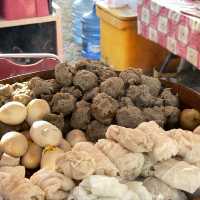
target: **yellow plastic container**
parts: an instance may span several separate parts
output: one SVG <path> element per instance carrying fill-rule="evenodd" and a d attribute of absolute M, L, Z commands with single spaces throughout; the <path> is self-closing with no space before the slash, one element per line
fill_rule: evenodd
<path fill-rule="evenodd" d="M 137 17 L 130 8 L 126 7 L 119 9 L 111 9 L 106 6 L 102 1 L 97 4 L 97 14 L 100 18 L 101 38 L 101 46 L 102 60 L 108 64 L 112 67 L 117 70 L 124 70 L 131 67 L 138 67 L 142 68 L 147 72 L 151 71 L 155 67 L 159 67 L 162 63 L 167 53 L 167 51 L 156 44 L 142 37 L 137 34 Z"/>

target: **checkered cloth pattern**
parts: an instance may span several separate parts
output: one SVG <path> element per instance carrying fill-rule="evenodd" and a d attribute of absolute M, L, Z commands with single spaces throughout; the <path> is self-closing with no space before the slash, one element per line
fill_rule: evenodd
<path fill-rule="evenodd" d="M 167 49 L 171 52 L 184 58 L 195 66 L 200 69 L 200 17 L 196 17 L 189 15 L 181 13 L 181 3 L 183 6 L 183 3 L 188 4 L 192 1 L 182 0 L 138 0 L 138 33 L 146 38 L 159 44 L 163 47 Z"/>

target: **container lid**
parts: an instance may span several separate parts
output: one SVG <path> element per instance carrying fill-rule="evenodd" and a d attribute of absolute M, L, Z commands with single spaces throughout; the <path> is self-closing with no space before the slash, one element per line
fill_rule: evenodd
<path fill-rule="evenodd" d="M 107 4 L 103 1 L 100 1 L 96 3 L 97 6 L 107 12 L 119 19 L 124 20 L 132 20 L 137 18 L 137 14 L 134 10 L 127 6 L 120 8 L 109 8 Z"/>

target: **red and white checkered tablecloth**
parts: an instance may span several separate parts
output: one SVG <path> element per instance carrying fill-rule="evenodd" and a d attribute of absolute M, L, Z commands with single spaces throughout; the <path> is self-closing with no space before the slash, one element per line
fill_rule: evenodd
<path fill-rule="evenodd" d="M 182 57 L 200 69 L 200 9 L 200 4 L 187 0 L 138 0 L 138 33 L 148 39 L 157 43 L 166 48 L 173 53 Z M 196 13 L 197 16 L 192 16 L 191 12 L 192 13 Z"/>

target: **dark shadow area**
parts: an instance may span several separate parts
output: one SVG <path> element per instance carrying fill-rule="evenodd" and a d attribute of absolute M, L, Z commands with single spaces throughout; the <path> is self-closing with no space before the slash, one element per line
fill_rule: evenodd
<path fill-rule="evenodd" d="M 56 54 L 56 42 L 55 40 L 56 36 L 56 32 L 54 22 L 50 22 L 48 23 L 38 24 L 22 26 L 15 27 L 5 28 L 0 29 L 0 52 L 3 53 L 52 53 Z M 32 63 L 36 61 L 36 59 L 18 59 L 14 62 L 25 64 L 29 64 Z"/>

